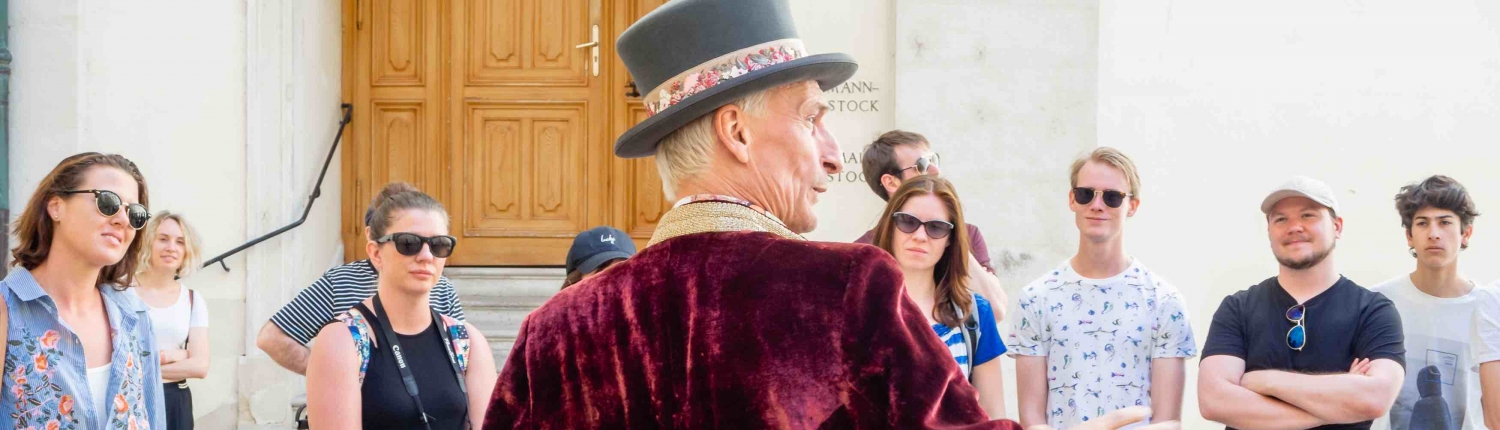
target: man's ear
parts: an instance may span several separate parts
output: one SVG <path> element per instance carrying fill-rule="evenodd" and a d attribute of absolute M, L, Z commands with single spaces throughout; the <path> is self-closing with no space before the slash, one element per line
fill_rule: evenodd
<path fill-rule="evenodd" d="M 896 191 L 902 183 L 902 179 L 890 174 L 882 174 L 880 181 L 887 193 L 887 196 L 894 196 Z"/>
<path fill-rule="evenodd" d="M 1128 200 L 1130 206 L 1127 212 L 1127 217 L 1133 217 L 1139 207 L 1141 202 L 1138 198 L 1130 197 Z"/>
<path fill-rule="evenodd" d="M 713 112 L 713 129 L 719 144 L 723 145 L 736 160 L 747 165 L 750 161 L 749 148 L 751 141 L 750 132 L 746 124 L 747 114 L 742 108 L 732 103 L 719 108 Z"/>

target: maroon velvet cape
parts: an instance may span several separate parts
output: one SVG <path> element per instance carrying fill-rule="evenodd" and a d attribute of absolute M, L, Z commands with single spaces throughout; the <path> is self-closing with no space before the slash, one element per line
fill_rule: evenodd
<path fill-rule="evenodd" d="M 484 429 L 585 428 L 673 429 L 747 428 L 838 429 L 1020 429 L 1013 421 L 989 421 L 946 347 L 939 341 L 918 307 L 905 296 L 901 273 L 890 255 L 872 246 L 798 241 L 760 232 L 716 232 L 685 235 L 656 244 L 598 276 L 564 290 L 528 316 L 499 378 L 484 423 Z"/>

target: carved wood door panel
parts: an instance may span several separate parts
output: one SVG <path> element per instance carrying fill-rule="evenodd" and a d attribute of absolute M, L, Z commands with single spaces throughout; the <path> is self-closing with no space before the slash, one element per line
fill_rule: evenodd
<path fill-rule="evenodd" d="M 388 181 L 407 180 L 442 201 L 451 215 L 450 231 L 461 243 L 448 264 L 458 266 L 561 265 L 574 235 L 593 226 L 607 224 L 629 231 L 641 246 L 669 203 L 663 196 L 652 160 L 619 160 L 611 155 L 614 138 L 645 117 L 638 99 L 625 96 L 628 74 L 614 54 L 613 43 L 622 30 L 664 0 L 345 0 L 345 92 L 356 106 L 352 135 L 344 154 L 343 231 L 347 260 L 364 258 L 363 215 L 370 198 Z"/>

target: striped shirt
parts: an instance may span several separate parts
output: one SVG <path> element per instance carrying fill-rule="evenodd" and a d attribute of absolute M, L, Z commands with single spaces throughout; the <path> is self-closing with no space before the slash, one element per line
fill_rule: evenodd
<path fill-rule="evenodd" d="M 289 303 L 272 316 L 271 322 L 292 338 L 306 346 L 324 326 L 334 321 L 335 316 L 352 308 L 355 304 L 375 295 L 378 281 L 378 274 L 368 260 L 359 260 L 329 270 L 310 286 L 302 291 Z M 440 277 L 437 284 L 430 292 L 430 306 L 438 312 L 461 321 L 465 319 L 460 301 L 452 284 L 447 277 Z"/>

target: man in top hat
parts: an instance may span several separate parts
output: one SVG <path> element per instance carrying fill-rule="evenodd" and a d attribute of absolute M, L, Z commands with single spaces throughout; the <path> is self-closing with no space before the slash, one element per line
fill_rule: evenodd
<path fill-rule="evenodd" d="M 905 295 L 897 263 L 881 249 L 863 245 L 807 242 L 801 235 L 817 226 L 812 207 L 826 188 L 827 175 L 842 171 L 837 144 L 822 122 L 829 107 L 821 92 L 848 79 L 858 66 L 844 54 L 810 55 L 797 38 L 786 0 L 677 0 L 650 13 L 620 36 L 616 47 L 633 77 L 647 90 L 643 101 L 652 116 L 622 135 L 614 146 L 618 157 L 655 157 L 668 195 L 682 198 L 661 220 L 647 247 L 630 259 L 559 293 L 525 319 L 495 391 L 483 426 L 488 429 L 557 428 L 979 428 L 1020 429 L 1014 421 L 989 421 L 944 345 L 938 341 L 922 313 Z M 1112 428 L 1144 417 L 1144 410 L 1130 410 L 1101 419 L 1095 428 Z"/>

